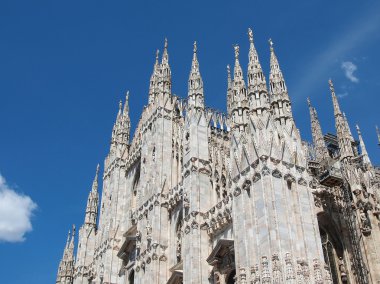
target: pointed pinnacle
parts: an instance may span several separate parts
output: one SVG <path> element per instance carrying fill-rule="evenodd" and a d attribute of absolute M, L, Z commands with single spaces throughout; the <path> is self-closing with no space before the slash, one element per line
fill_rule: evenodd
<path fill-rule="evenodd" d="M 128 103 L 129 99 L 129 89 L 126 93 L 126 103 Z"/>
<path fill-rule="evenodd" d="M 194 41 L 193 48 L 193 52 L 196 53 L 197 51 L 197 43 L 198 42 Z"/>
<path fill-rule="evenodd" d="M 123 115 L 127 115 L 127 114 L 129 111 L 129 89 L 126 93 L 126 97 L 123 111 Z"/>
<path fill-rule="evenodd" d="M 311 107 L 311 102 L 309 97 L 307 98 L 308 106 Z"/>
<path fill-rule="evenodd" d="M 167 49 L 168 45 L 168 41 L 166 37 L 165 36 L 164 48 Z"/>
<path fill-rule="evenodd" d="M 333 84 L 332 79 L 329 79 L 328 83 L 329 81 L 329 85 L 331 93 L 335 95 L 334 85 Z"/>
<path fill-rule="evenodd" d="M 119 111 L 121 111 L 122 107 L 122 100 L 120 100 L 119 103 Z"/>
<path fill-rule="evenodd" d="M 66 247 L 67 247 L 70 241 L 71 232 L 69 229 L 67 238 Z"/>

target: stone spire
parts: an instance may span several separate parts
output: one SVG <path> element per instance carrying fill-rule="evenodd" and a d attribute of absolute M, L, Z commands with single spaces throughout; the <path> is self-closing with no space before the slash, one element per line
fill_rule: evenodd
<path fill-rule="evenodd" d="M 119 104 L 119 106 L 117 115 L 116 120 L 113 127 L 111 141 L 111 149 L 116 145 L 117 141 L 117 137 L 120 121 L 121 116 L 122 112 L 122 102 L 120 99 Z"/>
<path fill-rule="evenodd" d="M 376 126 L 376 131 L 378 140 L 378 144 L 380 147 L 380 132 L 378 126 Z"/>
<path fill-rule="evenodd" d="M 292 119 L 291 104 L 289 97 L 287 89 L 283 75 L 279 65 L 279 63 L 274 51 L 272 39 L 269 39 L 270 49 L 270 79 L 269 77 L 270 85 L 270 98 L 271 104 L 273 108 L 275 117 L 281 121 L 285 120 L 288 118 Z"/>
<path fill-rule="evenodd" d="M 239 46 L 235 44 L 234 48 L 235 52 L 235 64 L 234 68 L 233 89 L 233 101 L 236 102 L 241 102 L 245 100 L 247 100 L 246 87 L 245 81 L 244 81 L 242 69 L 239 62 Z"/>
<path fill-rule="evenodd" d="M 119 143 L 125 145 L 129 143 L 130 131 L 131 121 L 130 123 L 129 108 L 129 91 L 127 91 L 126 96 L 125 102 L 122 114 L 120 121 L 119 132 Z"/>
<path fill-rule="evenodd" d="M 164 49 L 161 62 L 160 71 L 161 78 L 160 79 L 161 88 L 159 89 L 164 93 L 172 94 L 171 93 L 171 71 L 169 63 L 168 46 L 168 42 L 166 38 L 165 37 Z"/>
<path fill-rule="evenodd" d="M 155 62 L 152 74 L 150 79 L 149 94 L 149 104 L 153 102 L 154 100 L 156 89 L 157 82 L 159 75 L 160 69 L 159 71 L 160 66 L 159 61 L 159 51 L 157 48 Z"/>
<path fill-rule="evenodd" d="M 364 165 L 371 166 L 372 164 L 369 157 L 364 141 L 362 137 L 362 135 L 358 124 L 356 124 L 356 129 L 359 137 L 359 141 L 361 150 L 361 153 L 363 160 Z"/>
<path fill-rule="evenodd" d="M 73 279 L 74 271 L 74 241 L 75 231 L 75 227 L 73 224 L 73 228 L 72 235 L 70 231 L 71 230 L 69 230 L 67 239 L 62 258 L 59 265 L 56 281 L 56 284 L 67 284 L 72 283 Z"/>
<path fill-rule="evenodd" d="M 316 108 L 312 107 L 309 97 L 307 100 L 309 108 L 310 114 L 313 143 L 315 147 L 316 153 L 316 158 L 318 162 L 320 162 L 328 158 L 329 154 L 325 144 L 322 131 L 319 120 L 318 118 Z"/>
<path fill-rule="evenodd" d="M 329 84 L 333 102 L 335 120 L 335 124 L 336 128 L 338 141 L 340 150 L 340 155 L 341 159 L 354 156 L 354 153 L 352 147 L 352 140 L 353 140 L 349 130 L 347 128 L 347 124 L 345 119 L 340 109 L 340 108 L 335 92 L 332 80 L 330 78 L 329 83 Z"/>
<path fill-rule="evenodd" d="M 247 76 L 248 90 L 248 97 L 254 96 L 255 97 L 250 99 L 251 105 L 251 109 L 261 113 L 261 109 L 269 109 L 269 103 L 265 77 L 263 73 L 261 65 L 259 61 L 258 55 L 254 45 L 253 36 L 253 32 L 249 27 L 248 34 L 250 43 L 249 54 L 249 59 Z"/>
<path fill-rule="evenodd" d="M 239 62 L 239 46 L 235 44 L 234 48 L 235 52 L 235 57 L 234 76 L 232 84 L 231 103 L 231 111 L 232 119 L 231 124 L 232 128 L 239 128 L 243 132 L 247 124 L 247 112 L 249 108 L 248 106 L 247 91 L 245 81 L 244 81 L 242 69 Z"/>
<path fill-rule="evenodd" d="M 193 107 L 197 109 L 204 109 L 204 96 L 203 83 L 199 69 L 199 63 L 197 57 L 197 45 L 195 41 L 194 43 L 193 54 L 192 64 L 188 82 L 188 104 L 190 108 Z"/>
<path fill-rule="evenodd" d="M 86 209 L 85 220 L 85 224 L 89 227 L 96 228 L 97 222 L 98 210 L 99 202 L 98 183 L 99 165 L 98 163 L 95 176 L 93 182 L 91 191 L 90 191 L 87 203 Z"/>
<path fill-rule="evenodd" d="M 341 113 L 343 114 L 344 122 L 345 122 L 345 126 L 347 130 L 348 134 L 353 142 L 355 141 L 352 134 L 347 118 L 345 112 Z"/>

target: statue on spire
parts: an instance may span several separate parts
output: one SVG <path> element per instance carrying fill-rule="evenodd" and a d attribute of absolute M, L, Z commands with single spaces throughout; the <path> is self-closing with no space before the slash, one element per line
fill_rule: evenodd
<path fill-rule="evenodd" d="M 235 59 L 238 59 L 239 55 L 239 45 L 234 45 Z"/>
<path fill-rule="evenodd" d="M 252 44 L 253 42 L 253 32 L 251 28 L 248 28 L 248 32 L 249 40 Z"/>

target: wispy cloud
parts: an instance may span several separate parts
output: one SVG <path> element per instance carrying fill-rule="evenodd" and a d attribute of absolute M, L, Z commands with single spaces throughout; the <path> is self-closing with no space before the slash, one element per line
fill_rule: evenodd
<path fill-rule="evenodd" d="M 337 94 L 338 99 L 339 98 L 343 98 L 348 96 L 348 92 L 343 92 L 345 93 L 341 93 Z"/>
<path fill-rule="evenodd" d="M 344 61 L 343 63 L 342 61 L 341 68 L 342 68 L 344 72 L 346 77 L 352 82 L 357 83 L 359 82 L 359 80 L 354 74 L 354 73 L 357 69 L 357 67 L 353 62 L 349 61 Z"/>
<path fill-rule="evenodd" d="M 365 19 L 356 22 L 345 31 L 341 36 L 336 38 L 322 53 L 316 56 L 314 61 L 312 61 L 309 65 L 302 69 L 303 74 L 307 76 L 299 76 L 301 80 L 294 90 L 294 100 L 296 101 L 304 98 L 304 94 L 310 92 L 308 91 L 317 85 L 322 84 L 331 76 L 331 70 L 336 63 L 338 59 L 345 55 L 349 51 L 355 48 L 359 44 L 364 44 L 373 38 L 372 35 L 378 31 L 380 26 L 380 18 L 378 12 L 374 10 L 374 12 L 370 15 L 366 15 Z"/>
<path fill-rule="evenodd" d="M 34 210 L 38 207 L 37 206 L 30 197 L 22 194 L 18 193 L 8 185 L 4 177 L 0 173 L 0 241 L 11 242 L 20 242 L 25 240 L 24 235 L 28 232 L 32 230 L 31 218 Z"/>

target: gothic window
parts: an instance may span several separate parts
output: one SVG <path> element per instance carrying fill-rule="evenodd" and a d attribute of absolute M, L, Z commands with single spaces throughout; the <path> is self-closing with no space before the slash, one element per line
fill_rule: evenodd
<path fill-rule="evenodd" d="M 176 255 L 177 263 L 179 263 L 182 259 L 182 231 L 183 219 L 183 215 L 182 211 L 180 211 L 178 217 L 175 229 L 176 247 Z"/>
<path fill-rule="evenodd" d="M 135 208 L 136 204 L 137 194 L 137 187 L 139 183 L 140 177 L 140 164 L 139 164 L 136 169 L 132 185 L 132 190 L 133 194 L 132 199 L 132 208 Z"/>
<path fill-rule="evenodd" d="M 342 282 L 340 275 L 342 271 L 339 271 L 345 268 L 341 267 L 343 263 L 343 249 L 332 237 L 329 233 L 322 228 L 320 228 L 321 239 L 322 243 L 323 253 L 325 262 L 328 266 L 331 274 L 332 279 L 334 284 L 349 283 L 347 282 Z"/>

